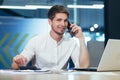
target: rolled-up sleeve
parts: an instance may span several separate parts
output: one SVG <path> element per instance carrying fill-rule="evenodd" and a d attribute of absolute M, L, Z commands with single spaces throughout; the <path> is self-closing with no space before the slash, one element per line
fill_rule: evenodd
<path fill-rule="evenodd" d="M 34 38 L 30 40 L 29 41 L 21 53 L 21 55 L 22 55 L 27 59 L 27 63 L 31 60 L 35 53 L 35 41 L 36 43 L 35 38 Z"/>

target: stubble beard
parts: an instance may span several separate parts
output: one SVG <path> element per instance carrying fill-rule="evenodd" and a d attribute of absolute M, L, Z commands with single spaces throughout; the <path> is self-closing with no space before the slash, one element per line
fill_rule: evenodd
<path fill-rule="evenodd" d="M 65 33 L 63 32 L 64 33 L 57 32 L 53 27 L 52 29 L 57 35 L 61 36 Z"/>

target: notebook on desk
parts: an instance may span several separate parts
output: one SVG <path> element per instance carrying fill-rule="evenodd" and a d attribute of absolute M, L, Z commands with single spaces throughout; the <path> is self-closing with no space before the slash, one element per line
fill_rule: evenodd
<path fill-rule="evenodd" d="M 120 71 L 120 40 L 116 39 L 109 39 L 107 43 L 102 56 L 98 66 L 97 68 L 90 68 L 84 69 L 82 68 L 83 69 L 79 68 L 74 68 L 74 70 L 83 71 Z"/>

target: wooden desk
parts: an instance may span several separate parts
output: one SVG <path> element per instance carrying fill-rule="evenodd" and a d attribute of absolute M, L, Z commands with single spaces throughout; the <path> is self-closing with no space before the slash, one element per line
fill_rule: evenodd
<path fill-rule="evenodd" d="M 16 72 L 0 70 L 0 80 L 120 80 L 120 72 L 90 72 L 84 71 L 84 72 L 82 71 L 78 72 L 74 71 L 70 72 L 72 71 L 68 72 L 67 71 L 59 72 L 45 73 L 37 72 L 33 73 L 35 72 Z"/>

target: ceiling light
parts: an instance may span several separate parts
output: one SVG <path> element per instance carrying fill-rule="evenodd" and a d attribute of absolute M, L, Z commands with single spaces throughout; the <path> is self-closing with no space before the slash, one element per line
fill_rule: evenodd
<path fill-rule="evenodd" d="M 95 30 L 94 27 L 90 27 L 90 31 L 94 31 Z"/>
<path fill-rule="evenodd" d="M 0 8 L 5 9 L 35 9 L 37 8 L 31 7 L 19 6 L 0 6 Z"/>
<path fill-rule="evenodd" d="M 98 24 L 94 24 L 94 28 L 98 28 L 100 26 Z"/>
<path fill-rule="evenodd" d="M 42 9 L 49 9 L 53 6 L 47 6 L 35 5 L 26 5 L 25 7 L 29 8 L 33 8 Z"/>
<path fill-rule="evenodd" d="M 102 4 L 96 4 L 92 5 L 69 5 L 66 7 L 71 8 L 77 8 L 90 9 L 100 9 L 104 8 L 104 5 Z"/>
<path fill-rule="evenodd" d="M 49 9 L 53 6 L 49 6 L 37 5 L 26 5 L 24 6 L 0 6 L 0 8 L 5 9 L 26 9 L 31 10 L 34 9 L 32 10 L 37 9 Z M 93 5 L 67 5 L 68 8 L 77 8 L 90 9 L 100 9 L 104 8 L 104 5 L 100 4 L 96 4 L 98 5 L 95 4 Z"/>

